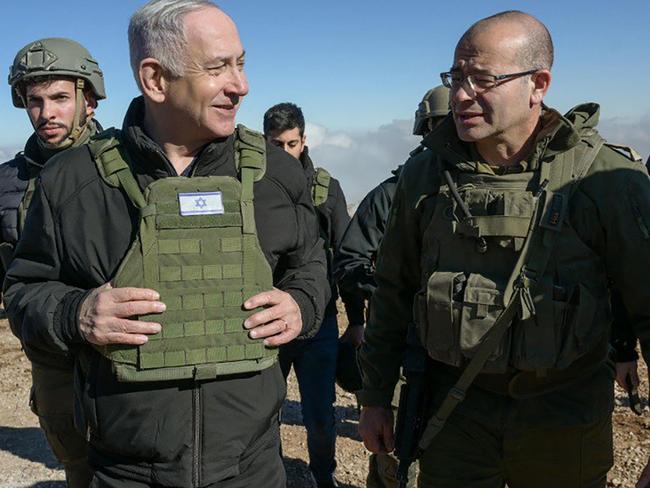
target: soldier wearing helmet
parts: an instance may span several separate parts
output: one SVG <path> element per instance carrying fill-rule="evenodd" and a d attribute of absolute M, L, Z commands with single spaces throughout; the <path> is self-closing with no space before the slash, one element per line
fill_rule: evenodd
<path fill-rule="evenodd" d="M 414 123 L 413 134 L 422 136 L 423 138 L 436 127 L 449 112 L 449 89 L 442 84 L 431 89 L 426 92 L 415 113 L 415 119 Z"/>
<path fill-rule="evenodd" d="M 368 193 L 357 209 L 341 241 L 335 264 L 335 273 L 342 291 L 352 296 L 357 296 L 362 300 L 370 300 L 375 288 L 374 271 L 376 255 L 385 230 L 401 167 L 393 171 L 393 175 Z M 425 137 L 441 123 L 449 112 L 449 89 L 441 85 L 427 91 L 418 106 L 415 116 L 413 134 Z M 398 486 L 395 474 L 397 467 L 396 459 L 391 454 L 372 454 L 370 458 L 367 488 L 392 488 Z M 361 377 L 356 361 L 356 349 L 342 345 L 339 350 L 339 366 L 337 370 L 337 381 L 342 388 L 361 389 Z M 351 325 L 341 340 L 358 347 L 362 342 L 365 318 L 362 313 L 355 317 L 350 317 Z M 424 150 L 424 146 L 420 146 L 411 153 L 416 154 Z M 397 406 L 396 398 L 393 403 Z"/>
<path fill-rule="evenodd" d="M 106 98 L 102 73 L 97 62 L 83 46 L 72 40 L 61 38 L 46 38 L 29 43 L 18 52 L 10 69 L 8 80 L 14 107 L 25 109 L 34 131 L 27 141 L 24 150 L 16 155 L 14 159 L 0 166 L 0 255 L 2 262 L 2 278 L 11 261 L 36 187 L 36 178 L 50 157 L 70 147 L 84 144 L 101 128 L 93 118 L 98 100 Z M 73 364 L 70 357 L 49 353 L 32 359 L 32 376 L 33 382 L 30 405 L 39 418 L 39 422 L 55 455 L 65 468 L 67 482 L 70 487 L 87 487 L 93 475 L 87 463 L 87 448 L 85 437 L 75 430 L 73 419 Z"/>

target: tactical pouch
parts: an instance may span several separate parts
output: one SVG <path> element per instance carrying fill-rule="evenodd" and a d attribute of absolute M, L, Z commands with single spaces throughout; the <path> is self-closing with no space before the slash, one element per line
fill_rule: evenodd
<path fill-rule="evenodd" d="M 460 325 L 460 350 L 465 358 L 470 358 L 474 356 L 478 348 L 483 341 L 485 336 L 504 309 L 503 294 L 506 284 L 499 284 L 484 276 L 473 273 L 469 275 L 465 289 Z M 503 342 L 509 342 L 509 334 L 506 334 L 500 344 L 490 355 L 486 367 L 486 372 L 504 372 L 508 361 L 504 354 L 505 347 Z"/>
<path fill-rule="evenodd" d="M 473 356 L 504 307 L 503 302 L 503 287 L 488 278 L 478 274 L 469 274 L 450 272 L 435 272 L 429 279 L 426 297 L 423 292 L 416 296 L 416 314 L 419 323 L 434 325 L 427 327 L 419 327 L 421 341 L 435 359 L 453 366 L 460 366 Z M 506 335 L 499 347 L 492 351 L 485 372 L 504 372 L 507 365 L 507 354 L 510 337 Z"/>
<path fill-rule="evenodd" d="M 550 278 L 546 277 L 540 288 L 540 292 L 535 298 L 536 316 L 528 320 L 516 322 L 513 327 L 513 342 L 519 346 L 513 353 L 512 363 L 514 367 L 523 371 L 537 371 L 551 367 L 560 370 L 568 367 L 581 357 L 591 351 L 602 339 L 602 327 L 594 327 L 598 308 L 597 301 L 589 290 L 582 284 L 577 284 L 567 291 L 562 287 L 552 284 Z M 604 309 L 601 313 L 608 313 Z"/>

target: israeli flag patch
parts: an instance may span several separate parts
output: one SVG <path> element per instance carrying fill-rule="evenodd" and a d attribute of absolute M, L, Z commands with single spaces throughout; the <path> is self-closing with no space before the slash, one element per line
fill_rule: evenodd
<path fill-rule="evenodd" d="M 211 215 L 224 214 L 224 208 L 222 198 L 222 192 L 194 192 L 190 193 L 178 193 L 180 212 L 181 216 L 206 215 Z"/>

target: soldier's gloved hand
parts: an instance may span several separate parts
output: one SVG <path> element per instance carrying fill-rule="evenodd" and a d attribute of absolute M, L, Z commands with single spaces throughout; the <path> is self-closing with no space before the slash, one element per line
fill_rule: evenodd
<path fill-rule="evenodd" d="M 388 453 L 393 451 L 394 447 L 394 439 L 393 424 L 394 426 L 393 412 L 391 408 L 378 406 L 362 406 L 358 429 L 367 450 L 373 453 Z"/>
<path fill-rule="evenodd" d="M 635 488 L 646 488 L 650 487 L 650 458 L 642 472 L 636 485 L 635 484 Z"/>
<path fill-rule="evenodd" d="M 364 333 L 364 324 L 350 324 L 344 333 L 340 338 L 340 342 L 348 342 L 352 344 L 356 347 L 358 347 L 363 343 Z"/>
<path fill-rule="evenodd" d="M 268 346 L 278 346 L 289 342 L 297 337 L 302 329 L 302 320 L 300 308 L 292 296 L 288 293 L 277 289 L 273 289 L 250 297 L 244 304 L 245 309 L 250 310 L 261 307 L 265 309 L 250 316 L 244 323 L 244 327 L 250 330 L 249 334 L 252 339 L 264 339 L 264 344 Z"/>
<path fill-rule="evenodd" d="M 627 392 L 629 388 L 627 384 L 627 380 L 629 376 L 629 380 L 634 387 L 638 387 L 639 383 L 639 379 L 637 367 L 637 361 L 630 361 L 626 362 L 620 362 L 616 363 L 616 383 Z"/>
<path fill-rule="evenodd" d="M 87 342 L 97 345 L 118 344 L 141 345 L 148 341 L 147 335 L 159 333 L 162 326 L 158 323 L 133 320 L 130 317 L 163 312 L 166 308 L 165 304 L 159 301 L 160 296 L 157 291 L 149 289 L 127 287 L 121 288 L 113 288 L 109 282 L 91 291 L 80 307 L 79 320 L 79 328 L 82 336 Z"/>

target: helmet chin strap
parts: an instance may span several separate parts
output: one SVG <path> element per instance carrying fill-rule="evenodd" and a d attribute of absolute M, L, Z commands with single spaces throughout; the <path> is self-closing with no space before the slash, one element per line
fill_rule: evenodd
<path fill-rule="evenodd" d="M 38 138 L 38 143 L 44 148 L 50 150 L 62 150 L 74 146 L 77 141 L 83 136 L 88 127 L 90 121 L 95 113 L 92 113 L 85 117 L 83 124 L 80 123 L 85 113 L 84 95 L 85 79 L 78 78 L 76 81 L 76 88 L 75 113 L 71 130 L 67 137 L 57 143 L 49 143 Z"/>

